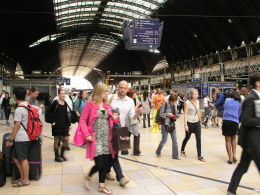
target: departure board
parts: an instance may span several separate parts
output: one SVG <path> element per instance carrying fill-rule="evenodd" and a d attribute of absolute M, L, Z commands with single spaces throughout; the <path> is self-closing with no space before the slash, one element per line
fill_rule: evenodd
<path fill-rule="evenodd" d="M 125 21 L 123 25 L 123 32 L 125 44 L 125 48 L 129 50 L 146 50 L 155 49 L 159 47 L 160 45 L 162 34 L 163 23 L 160 23 L 158 19 L 135 19 L 132 21 Z"/>

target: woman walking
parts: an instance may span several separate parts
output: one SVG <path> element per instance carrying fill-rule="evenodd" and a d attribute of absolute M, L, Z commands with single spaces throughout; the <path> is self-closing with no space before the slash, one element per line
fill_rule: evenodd
<path fill-rule="evenodd" d="M 182 144 L 181 151 L 181 156 L 186 157 L 185 148 L 187 143 L 190 138 L 192 133 L 194 133 L 196 138 L 196 142 L 198 159 L 199 160 L 203 162 L 205 162 L 205 159 L 202 157 L 201 152 L 201 113 L 199 109 L 198 92 L 198 90 L 196 89 L 191 89 L 189 96 L 190 99 L 185 102 L 184 109 L 184 127 L 186 136 L 185 137 Z"/>
<path fill-rule="evenodd" d="M 58 91 L 58 99 L 54 100 L 50 107 L 51 118 L 52 122 L 52 136 L 54 136 L 54 147 L 55 159 L 53 159 L 57 162 L 62 162 L 67 160 L 67 159 L 64 155 L 65 151 L 69 144 L 69 132 L 71 129 L 71 124 L 68 116 L 67 109 L 68 105 L 65 100 L 66 92 L 64 88 L 59 88 Z M 62 144 L 60 154 L 59 151 L 59 147 L 61 139 L 62 139 Z"/>
<path fill-rule="evenodd" d="M 171 136 L 172 142 L 172 158 L 175 159 L 180 160 L 180 158 L 178 152 L 178 147 L 176 131 L 175 122 L 177 118 L 177 112 L 176 107 L 175 105 L 178 97 L 177 94 L 173 94 L 169 96 L 168 102 L 164 103 L 159 111 L 160 113 L 160 117 L 164 119 L 161 125 L 162 125 L 162 139 L 156 151 L 156 153 L 157 157 L 161 158 L 162 157 L 161 152 L 162 149 L 165 144 L 166 144 L 168 136 L 168 132 Z"/>
<path fill-rule="evenodd" d="M 118 114 L 112 114 L 111 107 L 105 103 L 108 102 L 107 97 L 110 91 L 109 87 L 103 83 L 98 83 L 94 89 L 92 99 L 88 101 L 82 111 L 79 124 L 80 128 L 77 129 L 82 133 L 76 133 L 74 140 L 85 138 L 87 142 L 87 152 L 86 157 L 90 159 L 95 161 L 95 165 L 93 166 L 85 180 L 85 188 L 89 190 L 91 187 L 91 177 L 94 173 L 99 172 L 99 184 L 98 191 L 107 194 L 112 194 L 112 191 L 106 188 L 104 183 L 106 176 L 112 165 L 115 154 L 112 145 L 112 129 L 114 123 L 118 122 Z"/>
<path fill-rule="evenodd" d="M 137 156 L 141 156 L 143 155 L 140 150 L 140 131 L 139 122 L 139 118 L 134 120 L 130 119 L 130 116 L 128 116 L 126 122 L 127 125 L 129 129 L 130 134 L 133 134 L 134 136 L 134 144 L 133 142 L 134 148 L 133 155 Z M 127 96 L 134 100 L 135 108 L 136 109 L 143 106 L 136 96 L 136 91 L 132 89 L 129 89 L 127 93 Z"/>
<path fill-rule="evenodd" d="M 148 91 L 144 91 L 143 96 L 141 99 L 141 102 L 143 110 L 143 128 L 146 128 L 146 118 L 148 121 L 148 127 L 150 127 L 150 114 L 152 105 L 152 101 L 151 100 L 148 96 L 149 96 Z"/>
<path fill-rule="evenodd" d="M 235 163 L 237 162 L 236 153 L 236 135 L 238 131 L 239 125 L 239 120 L 241 109 L 241 98 L 239 93 L 237 92 L 233 92 L 232 94 L 231 92 L 231 97 L 226 99 L 225 101 L 224 108 L 223 122 L 222 129 L 222 133 L 225 137 L 226 150 L 229 158 L 230 159 L 226 162 L 229 164 Z"/>
<path fill-rule="evenodd" d="M 74 110 L 76 113 L 79 118 L 80 116 L 80 115 L 87 101 L 87 98 L 88 94 L 87 90 L 81 90 L 79 95 L 74 104 Z"/>
<path fill-rule="evenodd" d="M 184 108 L 184 101 L 185 103 L 184 99 L 184 95 L 183 94 L 179 94 L 178 96 L 179 102 L 178 114 L 181 114 L 181 112 Z"/>
<path fill-rule="evenodd" d="M 4 111 L 4 112 L 6 119 L 6 125 L 10 126 L 8 125 L 10 125 L 9 118 L 11 111 L 10 99 L 12 98 L 9 97 L 9 93 L 7 92 L 5 92 L 5 97 L 3 99 L 1 109 L 5 110 Z"/>

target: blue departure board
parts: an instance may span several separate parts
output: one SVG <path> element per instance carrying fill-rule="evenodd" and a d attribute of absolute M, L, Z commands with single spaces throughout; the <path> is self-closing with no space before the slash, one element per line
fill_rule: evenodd
<path fill-rule="evenodd" d="M 159 47 L 160 45 L 162 35 L 163 23 L 160 23 L 158 19 L 135 19 L 132 21 L 125 21 L 123 25 L 123 32 L 125 44 L 125 48 L 129 50 L 144 50 L 155 49 Z"/>

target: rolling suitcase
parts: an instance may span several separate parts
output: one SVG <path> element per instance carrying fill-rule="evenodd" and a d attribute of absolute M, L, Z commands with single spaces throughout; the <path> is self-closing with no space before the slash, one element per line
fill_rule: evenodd
<path fill-rule="evenodd" d="M 3 155 L 0 151 L 0 187 L 4 186 L 6 182 L 6 177 L 4 171 L 4 164 Z"/>
<path fill-rule="evenodd" d="M 32 180 L 39 180 L 42 174 L 42 158 L 41 151 L 42 141 L 40 137 L 39 137 L 35 140 L 31 141 L 31 143 L 28 155 L 29 167 L 29 179 Z M 13 180 L 16 180 L 20 178 L 20 175 L 18 170 L 16 166 L 14 165 L 12 177 Z"/>
<path fill-rule="evenodd" d="M 5 176 L 12 176 L 12 166 L 11 162 L 12 156 L 12 147 L 6 147 L 6 143 L 9 139 L 11 135 L 11 133 L 7 133 L 3 135 L 3 142 L 2 146 L 3 158 L 3 162 L 4 166 Z"/>

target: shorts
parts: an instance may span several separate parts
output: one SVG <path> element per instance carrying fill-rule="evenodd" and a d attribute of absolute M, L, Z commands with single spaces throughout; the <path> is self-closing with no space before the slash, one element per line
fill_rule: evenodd
<path fill-rule="evenodd" d="M 22 142 L 14 142 L 13 150 L 12 154 L 12 158 L 14 158 L 21 161 L 23 160 L 27 160 L 28 158 L 28 153 L 30 148 L 31 142 L 29 141 L 26 141 Z"/>
<path fill-rule="evenodd" d="M 223 118 L 224 110 L 218 110 L 217 115 L 217 117 Z"/>

